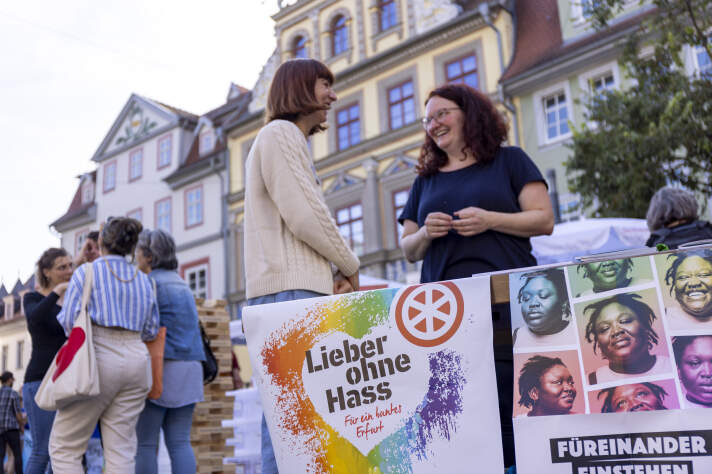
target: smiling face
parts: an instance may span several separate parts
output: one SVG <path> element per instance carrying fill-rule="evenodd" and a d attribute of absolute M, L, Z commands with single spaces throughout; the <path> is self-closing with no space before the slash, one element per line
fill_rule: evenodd
<path fill-rule="evenodd" d="M 593 291 L 596 292 L 606 291 L 625 286 L 627 278 L 627 268 L 625 264 L 625 260 L 613 260 L 601 262 L 595 262 L 586 264 L 587 275 L 593 285 Z"/>
<path fill-rule="evenodd" d="M 643 384 L 632 384 L 628 385 L 620 386 L 614 389 L 611 399 L 611 407 L 614 412 L 628 412 L 661 410 L 666 409 L 662 403 L 649 387 Z"/>
<path fill-rule="evenodd" d="M 318 103 L 326 107 L 325 109 L 314 112 L 315 116 L 315 120 L 319 120 L 315 125 L 321 124 L 327 122 L 327 113 L 330 108 L 332 103 L 336 101 L 337 97 L 332 88 L 332 84 L 326 79 L 322 78 L 318 78 L 315 84 L 314 93 L 315 97 Z"/>
<path fill-rule="evenodd" d="M 573 407 L 577 392 L 574 384 L 574 380 L 567 367 L 560 365 L 555 365 L 543 373 L 539 379 L 539 386 L 532 389 L 530 396 L 535 402 L 536 411 L 542 414 L 552 415 L 569 413 Z"/>
<path fill-rule="evenodd" d="M 62 256 L 55 258 L 51 268 L 42 270 L 45 276 L 48 280 L 50 289 L 61 283 L 68 282 L 71 278 L 73 270 L 72 266 L 72 262 L 69 256 Z"/>
<path fill-rule="evenodd" d="M 695 317 L 702 318 L 712 317 L 712 263 L 699 256 L 689 256 L 684 259 L 676 270 L 674 283 L 675 295 L 683 310 Z"/>
<path fill-rule="evenodd" d="M 594 335 L 603 356 L 610 361 L 620 364 L 625 364 L 636 360 L 643 355 L 647 355 L 647 334 L 645 328 L 640 322 L 636 313 L 628 307 L 616 302 L 612 302 L 601 309 L 600 314 L 594 327 Z"/>
<path fill-rule="evenodd" d="M 538 276 L 529 280 L 522 289 L 521 296 L 521 304 L 522 316 L 530 330 L 536 333 L 546 334 L 561 324 L 562 315 L 561 312 L 561 301 L 554 285 L 550 280 L 542 276 Z"/>
<path fill-rule="evenodd" d="M 459 108 L 458 104 L 450 100 L 438 96 L 434 96 L 426 103 L 425 112 L 425 116 L 429 118 L 435 118 L 427 125 L 426 132 L 433 140 L 438 147 L 446 154 L 461 157 L 463 149 L 465 145 L 463 128 L 464 124 L 464 114 Z"/>
<path fill-rule="evenodd" d="M 687 392 L 687 396 L 704 404 L 712 404 L 712 336 L 699 336 L 683 350 L 682 360 L 678 362 L 678 373 L 681 381 Z"/>

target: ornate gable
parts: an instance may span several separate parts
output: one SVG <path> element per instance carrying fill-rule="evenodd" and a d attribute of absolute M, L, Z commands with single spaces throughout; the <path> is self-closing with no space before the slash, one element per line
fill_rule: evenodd
<path fill-rule="evenodd" d="M 179 124 L 181 118 L 194 119 L 193 115 L 140 96 L 132 94 L 91 160 L 99 162 L 134 145 L 165 131 Z"/>

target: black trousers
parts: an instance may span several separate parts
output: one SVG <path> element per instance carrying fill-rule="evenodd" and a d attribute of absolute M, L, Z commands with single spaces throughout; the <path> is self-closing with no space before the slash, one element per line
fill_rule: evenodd
<path fill-rule="evenodd" d="M 515 464 L 515 448 L 512 417 L 514 378 L 513 355 L 511 335 L 511 321 L 509 304 L 492 305 L 493 326 L 495 335 L 493 344 L 499 403 L 501 437 L 505 468 Z"/>
<path fill-rule="evenodd" d="M 6 444 L 8 443 L 13 454 L 15 474 L 23 474 L 23 462 L 21 449 L 20 434 L 19 430 L 14 429 L 12 430 L 7 430 L 0 434 L 0 462 L 4 461 Z"/>

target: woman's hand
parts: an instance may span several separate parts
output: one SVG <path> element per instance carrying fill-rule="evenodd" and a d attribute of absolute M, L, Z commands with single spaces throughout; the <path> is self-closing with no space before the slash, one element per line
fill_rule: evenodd
<path fill-rule="evenodd" d="M 58 295 L 60 297 L 62 297 L 66 291 L 67 288 L 69 284 L 69 282 L 65 282 L 57 284 L 52 291 Z"/>
<path fill-rule="evenodd" d="M 339 271 L 334 277 L 333 286 L 333 294 L 342 294 L 349 293 L 354 291 L 353 287 L 347 278 Z"/>
<path fill-rule="evenodd" d="M 484 232 L 490 228 L 489 216 L 489 212 L 483 209 L 476 207 L 468 207 L 453 213 L 459 218 L 452 221 L 452 227 L 457 233 L 463 236 L 472 236 Z"/>
<path fill-rule="evenodd" d="M 427 237 L 431 240 L 445 236 L 453 226 L 453 218 L 448 214 L 440 212 L 431 212 L 426 217 L 424 225 Z"/>

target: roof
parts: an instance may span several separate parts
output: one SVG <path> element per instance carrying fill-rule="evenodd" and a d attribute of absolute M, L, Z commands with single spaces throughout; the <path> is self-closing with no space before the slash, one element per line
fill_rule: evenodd
<path fill-rule="evenodd" d="M 218 128 L 226 122 L 245 112 L 251 99 L 251 91 L 246 91 L 239 96 L 229 100 L 224 104 L 204 114 L 204 115 L 213 125 L 213 127 Z M 199 152 L 199 134 L 195 134 L 186 158 L 177 171 L 177 172 L 209 157 L 227 148 L 227 144 L 224 137 L 216 137 L 215 147 L 211 153 L 201 156 Z"/>
<path fill-rule="evenodd" d="M 34 273 L 27 279 L 27 280 L 24 284 L 25 289 L 32 290 L 30 291 L 34 290 L 36 277 Z"/>
<path fill-rule="evenodd" d="M 563 42 L 557 4 L 557 0 L 540 0 L 535 2 L 529 1 L 515 1 L 516 25 L 515 29 L 516 37 L 516 42 L 514 54 L 511 63 L 500 79 L 501 82 L 515 76 L 537 64 L 554 52 L 558 50 Z"/>
<path fill-rule="evenodd" d="M 20 279 L 18 278 L 11 292 L 10 293 L 14 295 L 19 295 L 19 294 L 24 288 L 24 286 Z"/>
<path fill-rule="evenodd" d="M 173 113 L 183 118 L 191 120 L 197 120 L 198 116 L 194 114 L 178 108 L 171 106 L 159 101 L 152 99 L 144 97 L 145 99 L 161 106 L 167 109 Z"/>
<path fill-rule="evenodd" d="M 655 9 L 643 9 L 614 20 L 605 29 L 591 32 L 570 42 L 563 42 L 557 4 L 556 0 L 541 0 L 536 2 L 520 1 L 516 3 L 516 12 L 517 18 L 515 51 L 512 61 L 500 79 L 500 82 L 508 82 L 527 71 L 543 65 L 549 61 L 573 53 L 579 49 L 620 33 L 640 23 L 649 16 L 655 13 Z"/>
<path fill-rule="evenodd" d="M 3 298 L 9 294 L 3 283 L 1 286 L 0 284 L 0 298 Z"/>
<path fill-rule="evenodd" d="M 80 179 L 74 196 L 67 211 L 60 217 L 50 224 L 51 226 L 55 226 L 67 220 L 80 215 L 93 205 L 93 201 L 89 203 L 82 203 L 82 180 Z M 92 178 L 92 182 L 96 184 L 96 170 L 86 173 Z M 96 188 L 95 193 L 96 195 Z"/>

